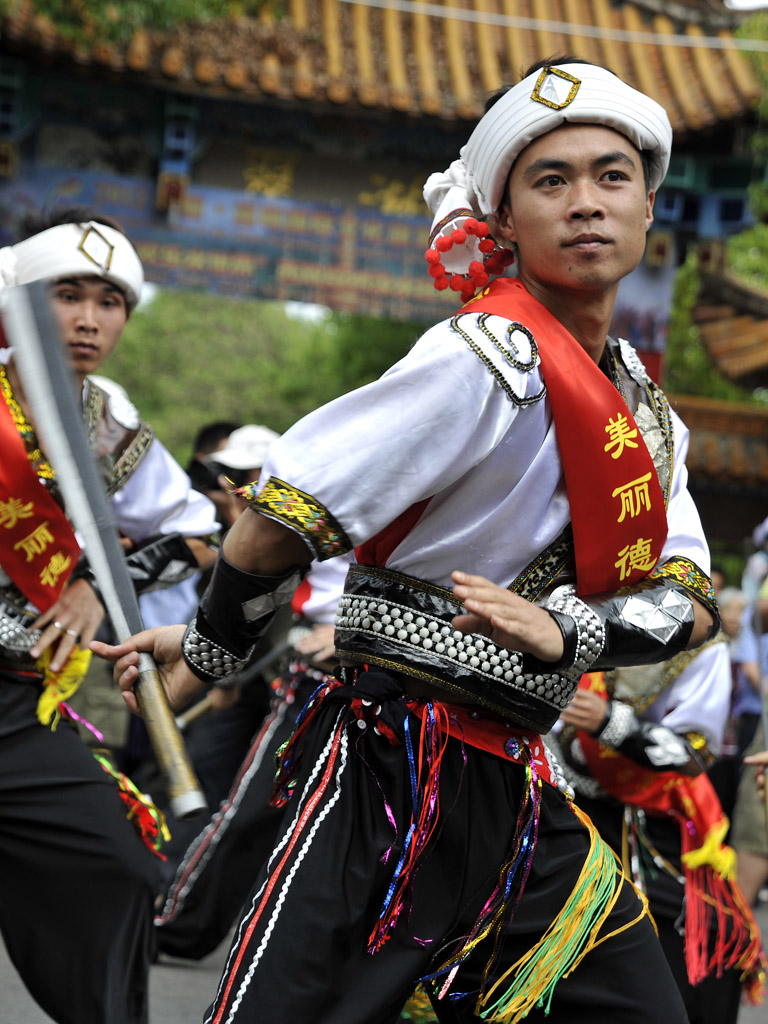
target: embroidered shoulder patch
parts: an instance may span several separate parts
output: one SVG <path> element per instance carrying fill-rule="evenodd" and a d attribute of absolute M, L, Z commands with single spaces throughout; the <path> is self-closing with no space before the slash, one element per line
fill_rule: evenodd
<path fill-rule="evenodd" d="M 518 322 L 508 322 L 503 341 L 487 326 L 490 313 L 466 313 L 458 315 L 451 320 L 450 326 L 466 343 L 504 390 L 510 400 L 517 406 L 528 406 L 540 401 L 546 396 L 546 388 L 543 384 L 540 390 L 533 395 L 519 394 L 505 372 L 505 364 L 519 374 L 531 374 L 539 364 L 538 347 L 534 337 L 528 328 Z M 472 317 L 483 339 L 482 343 L 474 339 L 459 321 L 467 316 Z"/>
<path fill-rule="evenodd" d="M 271 477 L 260 491 L 257 483 L 249 484 L 235 492 L 244 498 L 254 510 L 283 523 L 295 531 L 301 534 L 314 551 L 318 560 L 324 560 L 350 551 L 353 546 L 339 525 L 327 509 L 310 495 L 277 478 Z"/>

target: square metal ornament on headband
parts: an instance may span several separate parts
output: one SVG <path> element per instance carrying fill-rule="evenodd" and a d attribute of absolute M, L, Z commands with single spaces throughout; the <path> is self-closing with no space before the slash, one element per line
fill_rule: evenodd
<path fill-rule="evenodd" d="M 114 247 L 103 234 L 94 227 L 89 225 L 85 231 L 78 247 L 88 259 L 104 272 L 109 270 L 111 263 Z"/>
<path fill-rule="evenodd" d="M 537 80 L 530 98 L 556 110 L 562 109 L 570 104 L 577 94 L 581 84 L 581 80 L 558 68 L 548 68 L 544 69 Z"/>

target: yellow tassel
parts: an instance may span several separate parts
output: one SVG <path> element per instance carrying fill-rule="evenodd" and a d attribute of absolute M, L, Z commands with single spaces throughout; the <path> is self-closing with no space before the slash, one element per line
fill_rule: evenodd
<path fill-rule="evenodd" d="M 540 941 L 502 976 L 494 984 L 476 1011 L 482 1019 L 507 1024 L 518 1024 L 534 1007 L 541 1006 L 547 1014 L 557 980 L 569 975 L 592 949 L 635 924 L 648 913 L 648 901 L 639 891 L 639 913 L 633 920 L 609 933 L 598 936 L 616 903 L 625 877 L 615 855 L 599 836 L 589 817 L 572 804 L 574 812 L 590 834 L 590 849 L 575 888 L 561 911 Z M 500 990 L 514 978 L 506 993 Z"/>
<path fill-rule="evenodd" d="M 436 1018 L 430 1001 L 428 996 L 421 987 L 417 987 L 412 994 L 401 1014 L 400 1020 L 412 1021 L 415 1024 L 436 1024 Z"/>
<path fill-rule="evenodd" d="M 711 866 L 721 878 L 727 881 L 731 881 L 735 878 L 736 870 L 736 854 L 732 848 L 723 844 L 724 840 L 729 828 L 729 820 L 725 818 L 709 830 L 703 844 L 698 848 L 682 855 L 683 864 L 691 870 L 705 866 Z"/>
<path fill-rule="evenodd" d="M 48 647 L 37 661 L 36 668 L 44 675 L 43 688 L 37 707 L 37 719 L 44 725 L 51 725 L 51 729 L 55 730 L 61 717 L 59 709 L 62 702 L 68 700 L 78 689 L 87 671 L 91 657 L 91 651 L 75 647 L 64 666 L 59 672 L 52 672 L 50 668 L 52 649 Z"/>

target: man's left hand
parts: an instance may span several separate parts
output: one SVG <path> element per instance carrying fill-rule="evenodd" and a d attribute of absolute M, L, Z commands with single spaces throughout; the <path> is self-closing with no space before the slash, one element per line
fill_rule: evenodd
<path fill-rule="evenodd" d="M 546 610 L 503 588 L 482 577 L 456 571 L 452 574 L 455 596 L 463 600 L 467 613 L 454 617 L 453 622 L 454 627 L 463 632 L 482 633 L 507 649 L 531 654 L 542 661 L 555 663 L 562 658 L 564 649 L 562 633 L 555 621 Z"/>

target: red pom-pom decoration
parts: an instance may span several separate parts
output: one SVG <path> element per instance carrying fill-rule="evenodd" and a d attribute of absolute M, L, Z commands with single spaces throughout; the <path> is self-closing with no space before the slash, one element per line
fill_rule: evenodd
<path fill-rule="evenodd" d="M 435 288 L 442 291 L 449 287 L 453 290 L 461 293 L 461 298 L 465 302 L 475 294 L 476 289 L 484 287 L 488 282 L 491 275 L 498 275 L 509 265 L 515 261 L 515 255 L 513 251 L 499 247 L 489 235 L 490 230 L 487 224 L 471 217 L 465 220 L 461 227 L 454 228 L 449 235 L 438 235 L 434 241 L 433 246 L 425 252 L 425 258 L 428 265 L 428 273 L 432 276 Z M 483 256 L 482 260 L 471 260 L 466 274 L 454 273 L 449 276 L 441 260 L 441 254 L 447 253 L 455 245 L 463 245 L 467 240 L 467 235 L 478 238 L 477 249 Z"/>

